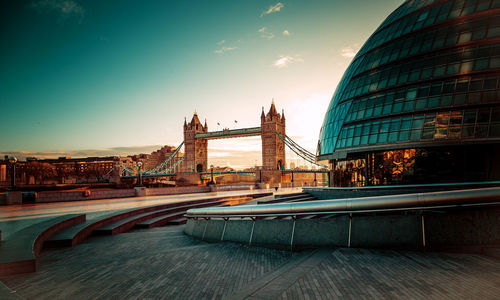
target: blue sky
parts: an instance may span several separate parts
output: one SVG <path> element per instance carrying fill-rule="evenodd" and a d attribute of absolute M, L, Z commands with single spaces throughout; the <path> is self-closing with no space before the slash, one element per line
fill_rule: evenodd
<path fill-rule="evenodd" d="M 182 124 L 186 116 L 189 120 L 196 109 L 201 119 L 206 118 L 210 129 L 216 130 L 219 122 L 226 128 L 259 126 L 261 106 L 268 108 L 273 97 L 279 110 L 284 109 L 287 119 L 287 133 L 309 149 L 314 150 L 325 110 L 338 82 L 354 54 L 387 15 L 401 4 L 402 0 L 222 1 L 167 1 L 37 0 L 27 1 L 13 0 L 0 2 L 0 99 L 3 113 L 0 119 L 0 152 L 21 151 L 43 153 L 79 153 L 87 149 L 107 149 L 106 154 L 129 147 L 151 147 L 164 144 L 177 145 L 182 141 Z M 255 140 L 231 140 L 209 143 L 212 149 L 259 150 L 260 144 Z"/>

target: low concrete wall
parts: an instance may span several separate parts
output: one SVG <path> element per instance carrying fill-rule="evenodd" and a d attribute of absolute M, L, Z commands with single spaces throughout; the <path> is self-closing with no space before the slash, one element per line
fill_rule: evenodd
<path fill-rule="evenodd" d="M 118 198 L 133 197 L 137 194 L 134 189 L 118 189 L 114 190 L 91 190 L 90 195 L 85 197 L 84 191 L 48 191 L 38 192 L 36 200 L 37 203 L 58 202 L 67 201 L 73 201 L 94 200 L 99 199 Z"/>
<path fill-rule="evenodd" d="M 429 213 L 424 216 L 425 228 L 425 234 L 428 245 L 438 248 L 486 245 L 500 245 L 500 209 L 488 209 L 468 211 L 455 211 L 444 214 L 441 212 Z"/>
<path fill-rule="evenodd" d="M 0 205 L 7 205 L 7 198 L 6 193 L 0 193 Z"/>
<path fill-rule="evenodd" d="M 227 241 L 274 248 L 295 250 L 305 248 L 329 246 L 340 247 L 375 248 L 423 250 L 421 249 L 444 250 L 451 248 L 466 252 L 480 252 L 482 248 L 491 245 L 500 245 L 500 208 L 493 209 L 480 209 L 461 211 L 448 211 L 417 213 L 366 214 L 346 215 L 323 219 L 299 219 L 295 220 L 279 219 L 266 220 L 236 219 L 223 220 L 219 219 L 188 219 L 185 233 L 199 239 L 211 242 Z"/>
<path fill-rule="evenodd" d="M 122 198 L 140 196 L 136 189 L 115 189 L 111 190 L 90 190 L 90 196 L 85 196 L 83 191 L 45 191 L 37 193 L 36 202 L 41 203 L 54 202 L 92 200 L 115 198 Z M 150 196 L 169 195 L 182 194 L 197 193 L 210 192 L 210 188 L 203 186 L 197 186 L 193 187 L 180 187 L 158 188 L 146 188 L 143 196 Z"/>
<path fill-rule="evenodd" d="M 179 194 L 200 193 L 210 192 L 210 187 L 204 186 L 195 186 L 191 187 L 178 187 L 156 188 L 148 188 L 146 192 L 147 197 L 148 196 L 171 195 Z"/>
<path fill-rule="evenodd" d="M 204 193 L 211 192 L 211 188 L 206 186 L 195 186 L 191 187 L 180 187 L 158 188 L 145 188 L 123 189 L 99 190 L 87 190 L 90 191 L 87 197 L 84 190 L 72 191 L 44 191 L 36 193 L 36 203 L 62 202 L 65 201 L 77 201 L 92 200 L 116 198 L 123 198 L 141 196 L 150 196 L 173 195 L 181 194 Z M 231 205 L 235 205 L 240 203 L 247 202 L 249 199 L 243 196 L 241 197 L 235 197 L 231 201 Z M 14 204 L 10 203 L 6 193 L 0 193 L 0 205 Z M 264 193 L 260 194 L 251 195 L 251 197 L 265 196 L 271 193 Z M 21 201 L 21 197 L 19 197 L 19 201 Z M 16 204 L 22 204 L 20 202 Z"/>
<path fill-rule="evenodd" d="M 309 247 L 313 245 L 318 247 L 335 245 L 341 247 L 348 247 L 349 227 L 349 216 L 339 216 L 334 218 L 324 219 L 318 219 L 302 220 L 298 219 L 295 226 L 294 245 L 300 248 L 303 247 Z"/>
<path fill-rule="evenodd" d="M 255 184 L 233 184 L 229 185 L 214 185 L 212 189 L 214 191 L 230 191 L 249 190 L 253 190 L 258 188 L 259 187 Z"/>

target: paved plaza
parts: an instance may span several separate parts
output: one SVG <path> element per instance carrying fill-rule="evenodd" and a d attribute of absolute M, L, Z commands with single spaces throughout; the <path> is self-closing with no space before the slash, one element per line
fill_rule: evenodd
<path fill-rule="evenodd" d="M 155 196 L 122 198 L 80 201 L 30 204 L 18 205 L 0 206 L 0 228 L 3 240 L 7 239 L 10 235 L 28 226 L 48 219 L 57 216 L 68 214 L 86 214 L 88 219 L 92 219 L 101 215 L 120 210 L 136 208 L 186 201 L 193 201 L 208 198 L 237 196 L 255 193 L 270 192 L 277 194 L 283 194 L 300 191 L 300 188 L 282 188 L 277 192 L 273 189 L 257 189 L 252 191 L 246 190 L 188 194 L 161 196 Z"/>
<path fill-rule="evenodd" d="M 18 295 L 26 299 L 244 299 L 327 299 L 338 298 L 363 299 L 386 298 L 429 299 L 497 299 L 500 294 L 500 261 L 478 255 L 347 249 L 325 249 L 304 251 L 296 253 L 229 243 L 209 244 L 184 235 L 184 226 L 172 226 L 146 230 L 137 230 L 129 233 L 105 237 L 93 237 L 85 243 L 72 248 L 45 251 L 40 255 L 38 272 L 6 278 L 1 280 Z"/>

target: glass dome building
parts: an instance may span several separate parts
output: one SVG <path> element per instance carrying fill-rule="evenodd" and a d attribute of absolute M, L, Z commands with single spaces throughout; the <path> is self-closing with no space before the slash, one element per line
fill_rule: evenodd
<path fill-rule="evenodd" d="M 407 0 L 385 20 L 362 47 L 346 71 L 330 103 L 321 129 L 317 151 L 318 161 L 329 161 L 334 173 L 330 179 L 333 186 L 353 186 L 500 180 L 500 0 Z"/>

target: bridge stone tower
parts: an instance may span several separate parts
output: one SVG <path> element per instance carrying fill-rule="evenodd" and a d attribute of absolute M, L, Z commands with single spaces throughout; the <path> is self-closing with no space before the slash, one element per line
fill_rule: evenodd
<path fill-rule="evenodd" d="M 281 115 L 277 112 L 274 101 L 274 99 L 267 114 L 264 114 L 264 108 L 262 109 L 261 120 L 262 155 L 263 173 L 263 182 L 276 183 L 281 182 L 281 169 L 285 169 L 286 164 L 285 149 L 285 143 L 280 139 L 276 133 L 277 131 L 281 136 L 285 136 L 286 132 L 286 123 L 284 113 L 283 111 Z"/>
<path fill-rule="evenodd" d="M 205 133 L 209 130 L 206 121 L 203 126 L 200 121 L 196 112 L 195 112 L 191 121 L 192 122 L 187 123 L 185 119 L 184 126 L 184 147 L 185 151 L 183 165 L 183 172 L 206 172 L 207 170 L 208 152 L 207 147 L 209 142 L 205 139 L 196 139 L 195 136 L 198 133 Z"/>

